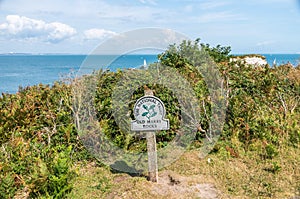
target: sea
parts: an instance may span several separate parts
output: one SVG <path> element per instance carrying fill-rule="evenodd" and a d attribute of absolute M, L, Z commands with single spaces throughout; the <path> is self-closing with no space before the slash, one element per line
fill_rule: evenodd
<path fill-rule="evenodd" d="M 17 92 L 19 88 L 39 84 L 48 84 L 52 85 L 55 81 L 60 81 L 67 77 L 71 74 L 75 74 L 79 71 L 86 59 L 88 55 L 40 55 L 18 54 L 2 54 L 0 57 L 0 93 L 8 93 L 12 94 Z M 150 64 L 158 61 L 157 55 L 139 55 L 132 54 L 128 55 L 115 56 L 107 55 L 101 55 L 104 60 L 112 60 L 106 68 L 113 70 L 128 68 L 137 68 L 143 66 L 145 63 Z M 275 61 L 277 65 L 281 64 L 290 63 L 295 66 L 299 64 L 300 54 L 261 54 L 266 57 L 267 62 L 272 66 Z M 104 67 L 103 65 L 98 67 Z"/>

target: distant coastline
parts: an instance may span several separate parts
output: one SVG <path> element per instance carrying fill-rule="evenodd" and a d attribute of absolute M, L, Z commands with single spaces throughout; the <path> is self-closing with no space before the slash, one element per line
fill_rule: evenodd
<path fill-rule="evenodd" d="M 51 84 L 55 81 L 60 80 L 62 76 L 66 75 L 72 72 L 76 72 L 80 67 L 82 63 L 88 55 L 64 54 L 54 54 L 48 53 L 42 54 L 20 53 L 2 53 L 0 56 L 0 92 L 14 93 L 18 91 L 19 86 L 27 86 L 41 83 L 46 84 Z M 115 70 L 118 68 L 134 68 L 139 67 L 144 64 L 144 59 L 149 64 L 157 61 L 157 55 L 151 54 L 132 54 L 128 55 L 122 55 L 112 62 L 109 68 Z M 260 54 L 266 58 L 267 63 L 271 66 L 275 63 L 278 65 L 289 63 L 295 66 L 299 65 L 300 54 Z M 116 55 L 101 55 L 106 59 L 110 60 L 111 56 L 116 57 Z M 237 54 L 241 56 L 246 54 Z"/>
<path fill-rule="evenodd" d="M 257 55 L 261 55 L 265 57 L 268 64 L 272 66 L 274 63 L 275 60 L 277 65 L 278 65 L 290 63 L 295 66 L 299 65 L 300 63 L 300 52 L 296 53 L 254 53 Z M 11 52 L 7 53 L 0 53 L 0 56 L 81 56 L 86 57 L 91 55 L 88 54 L 82 54 L 62 53 L 16 53 Z M 98 55 L 101 56 L 140 56 L 138 55 L 145 56 L 157 56 L 157 54 L 138 54 L 122 55 L 118 55 L 106 54 L 104 55 Z M 252 53 L 234 53 L 231 55 L 235 56 L 239 56 L 252 55 Z"/>
<path fill-rule="evenodd" d="M 296 66 L 300 64 L 300 55 L 299 53 L 291 54 L 277 53 L 279 54 L 271 54 L 263 53 L 261 54 L 256 54 L 265 57 L 267 62 L 270 66 L 273 66 L 275 62 L 277 64 L 275 65 L 280 65 L 289 63 L 293 65 L 294 66 Z M 232 54 L 235 56 L 243 56 L 248 55 L 250 54 Z"/>

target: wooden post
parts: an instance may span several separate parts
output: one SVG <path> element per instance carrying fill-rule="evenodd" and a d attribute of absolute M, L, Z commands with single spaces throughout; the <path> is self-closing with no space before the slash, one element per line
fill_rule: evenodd
<path fill-rule="evenodd" d="M 148 161 L 148 169 L 149 181 L 156 182 L 158 181 L 158 172 L 157 157 L 156 138 L 155 131 L 147 131 L 146 134 L 147 145 Z M 144 87 L 144 92 L 145 96 L 153 96 L 153 91 L 150 89 L 146 87 Z"/>
<path fill-rule="evenodd" d="M 146 132 L 147 147 L 148 157 L 148 165 L 149 177 L 149 181 L 156 182 L 158 181 L 158 173 L 157 158 L 156 141 L 156 139 L 155 132 Z"/>

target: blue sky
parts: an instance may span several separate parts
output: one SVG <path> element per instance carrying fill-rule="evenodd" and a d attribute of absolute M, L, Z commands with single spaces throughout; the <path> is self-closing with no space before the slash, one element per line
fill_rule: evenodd
<path fill-rule="evenodd" d="M 157 27 L 162 28 L 168 28 L 183 33 L 192 39 L 201 38 L 202 42 L 208 43 L 212 45 L 231 45 L 233 53 L 300 53 L 300 4 L 298 0 L 253 0 L 249 1 L 225 0 L 151 0 L 63 0 L 0 0 L 0 53 L 15 52 L 40 53 L 62 53 L 85 54 L 89 53 L 102 41 L 115 34 L 139 28 Z"/>

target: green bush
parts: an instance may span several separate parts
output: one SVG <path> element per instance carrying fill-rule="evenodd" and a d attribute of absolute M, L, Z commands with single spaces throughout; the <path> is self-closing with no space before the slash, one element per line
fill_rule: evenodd
<path fill-rule="evenodd" d="M 213 105 L 210 99 L 208 89 L 203 77 L 195 67 L 197 62 L 201 68 L 202 59 L 208 60 L 204 55 L 209 54 L 216 63 L 223 78 L 224 89 L 228 91 L 226 120 L 220 141 L 212 151 L 222 153 L 226 158 L 233 157 L 239 157 L 238 151 L 257 151 L 263 159 L 272 159 L 278 155 L 278 148 L 284 146 L 299 147 L 300 139 L 300 79 L 299 81 L 300 67 L 292 67 L 288 65 L 284 65 L 272 68 L 267 66 L 247 66 L 240 63 L 233 63 L 229 62 L 230 47 L 212 47 L 197 40 L 195 42 L 185 41 L 178 46 L 174 45 L 158 56 L 160 63 L 177 71 L 190 84 L 201 107 L 199 125 L 206 131 L 209 127 L 209 118 L 211 114 Z M 75 161 L 91 158 L 80 141 L 74 118 L 75 116 L 72 89 L 78 89 L 73 84 L 55 83 L 52 87 L 43 85 L 22 88 L 15 94 L 1 94 L 0 103 L 0 198 L 11 198 L 23 192 L 31 197 L 64 198 L 72 188 L 71 179 L 76 176 L 72 167 Z M 146 151 L 146 141 L 119 128 L 113 116 L 112 97 L 112 92 L 125 71 L 110 72 L 106 71 L 97 76 L 97 87 L 94 100 L 98 120 L 102 130 L 106 136 L 119 146 L 129 151 Z M 167 113 L 166 117 L 170 120 L 171 128 L 167 131 L 162 131 L 157 134 L 158 147 L 165 147 L 176 135 L 183 119 L 180 105 L 173 91 L 159 84 L 151 83 L 142 86 L 136 89 L 130 98 L 131 102 L 126 105 L 129 110 L 133 109 L 134 101 L 144 95 L 144 89 L 149 88 L 154 91 L 154 95 L 160 98 L 165 104 Z M 200 129 L 195 136 L 196 146 L 201 146 L 201 142 L 206 135 Z M 100 182 L 99 189 L 108 190 L 109 186 L 104 182 Z M 271 169 L 275 173 L 280 170 L 280 166 L 275 163 Z M 193 54 L 195 59 L 187 60 L 185 56 Z M 129 114 L 133 120 L 132 110 Z M 208 80 L 216 78 L 212 75 Z M 150 64 L 150 68 L 155 66 Z"/>
<path fill-rule="evenodd" d="M 0 162 L 0 169 L 1 173 L 0 184 L 1 193 L 6 194 L 1 198 L 11 198 L 18 192 L 26 192 L 32 197 L 43 196 L 47 196 L 55 198 L 62 198 L 70 191 L 72 187 L 69 183 L 70 179 L 74 177 L 74 172 L 71 168 L 73 160 L 86 157 L 83 146 L 80 144 L 73 120 L 71 109 L 71 94 L 70 86 L 56 83 L 53 87 L 40 85 L 24 88 L 20 88 L 19 92 L 15 94 L 2 94 L 0 101 L 0 141 L 1 145 Z"/>

